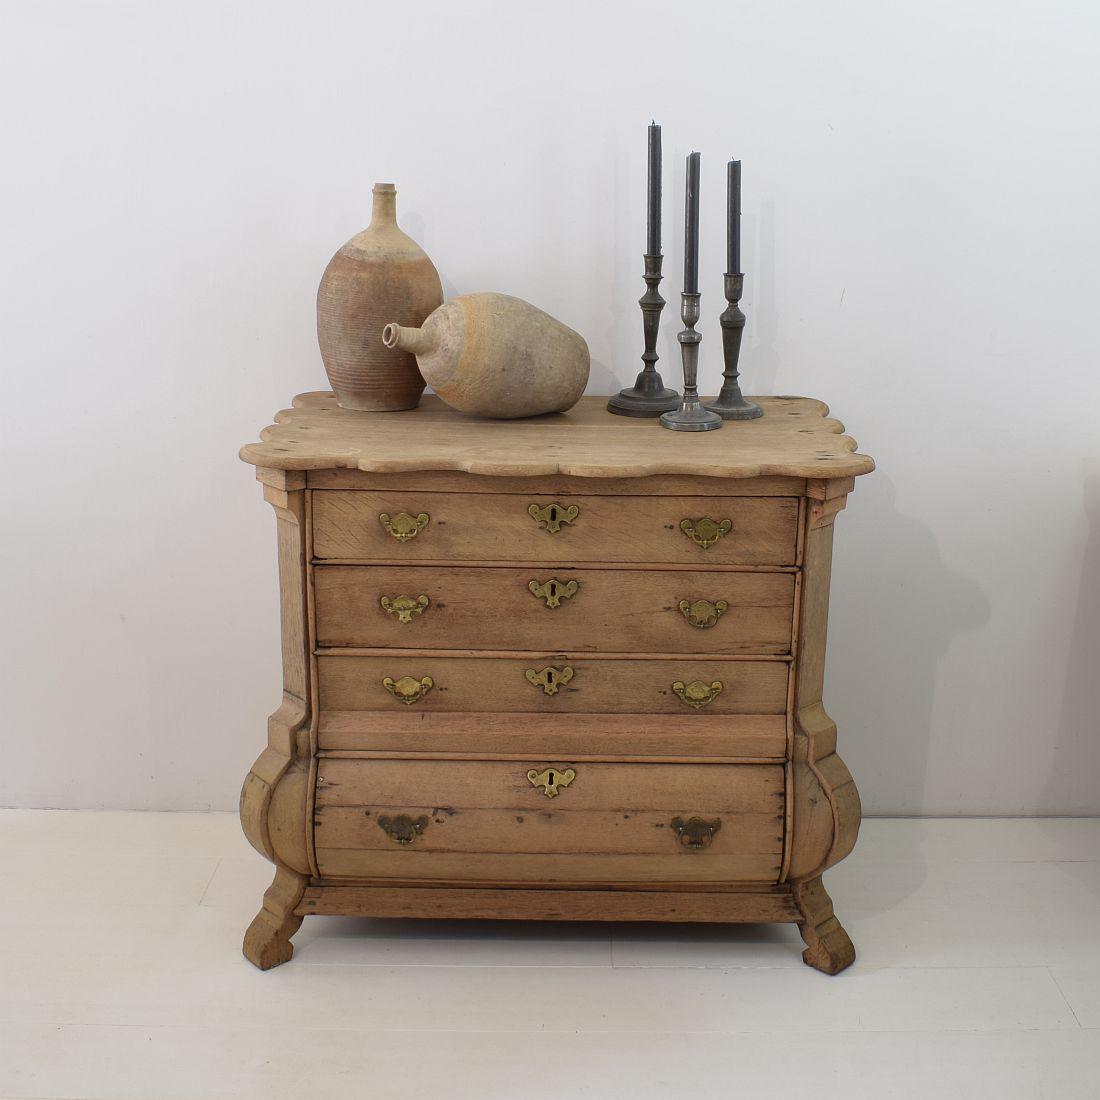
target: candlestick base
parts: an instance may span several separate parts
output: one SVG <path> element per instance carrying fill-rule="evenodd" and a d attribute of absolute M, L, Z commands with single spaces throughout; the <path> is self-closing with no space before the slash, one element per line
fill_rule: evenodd
<path fill-rule="evenodd" d="M 736 394 L 728 394 L 724 385 L 716 400 L 707 403 L 705 407 L 718 415 L 724 420 L 749 420 L 761 417 L 764 413 L 761 407 L 743 397 L 738 388 Z"/>
<path fill-rule="evenodd" d="M 674 390 L 664 387 L 660 374 L 653 370 L 640 372 L 634 387 L 624 389 L 607 401 L 607 411 L 614 414 L 642 418 L 653 418 L 665 412 L 677 409 L 680 403 L 680 395 Z"/>
<path fill-rule="evenodd" d="M 637 376 L 634 386 L 623 390 L 608 400 L 607 411 L 614 414 L 641 418 L 654 417 L 677 408 L 680 402 L 679 394 L 674 390 L 665 387 L 662 377 L 654 368 L 659 358 L 656 347 L 661 312 L 666 304 L 658 289 L 662 276 L 663 257 L 658 254 L 645 254 L 644 259 L 644 280 L 648 289 L 639 301 L 643 317 L 644 352 L 641 357 L 645 367 Z"/>
<path fill-rule="evenodd" d="M 677 431 L 690 431 L 694 432 L 715 430 L 723 426 L 723 417 L 709 411 L 697 396 L 691 400 L 685 400 L 677 410 L 662 414 L 659 421 L 662 427 Z"/>
<path fill-rule="evenodd" d="M 724 274 L 724 288 L 727 307 L 720 317 L 722 332 L 724 364 L 722 387 L 715 401 L 707 403 L 706 407 L 725 420 L 751 420 L 764 415 L 761 407 L 743 397 L 739 384 L 739 374 L 738 365 L 742 336 L 746 321 L 745 317 L 739 306 L 743 291 L 744 274 L 738 272 Z"/>

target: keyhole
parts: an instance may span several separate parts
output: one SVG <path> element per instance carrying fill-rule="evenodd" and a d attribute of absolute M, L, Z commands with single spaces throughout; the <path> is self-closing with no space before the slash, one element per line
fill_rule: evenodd
<path fill-rule="evenodd" d="M 549 517 L 551 523 L 556 523 L 558 516 L 557 509 L 555 506 L 551 506 L 549 510 Z"/>
<path fill-rule="evenodd" d="M 553 675 L 552 671 L 548 670 L 545 675 L 546 681 L 548 686 L 552 685 L 553 681 Z"/>
<path fill-rule="evenodd" d="M 557 587 L 556 582 L 552 582 L 549 586 L 549 594 L 551 599 L 556 599 L 557 595 Z"/>
<path fill-rule="evenodd" d="M 548 772 L 548 786 L 552 788 L 556 787 L 556 773 L 552 770 Z"/>

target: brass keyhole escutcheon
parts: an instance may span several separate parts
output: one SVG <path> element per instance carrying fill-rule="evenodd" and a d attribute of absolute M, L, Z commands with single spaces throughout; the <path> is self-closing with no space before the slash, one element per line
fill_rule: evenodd
<path fill-rule="evenodd" d="M 528 512 L 535 520 L 539 527 L 550 533 L 559 533 L 562 523 L 571 524 L 579 514 L 579 507 L 575 505 L 564 506 L 557 502 L 543 506 L 533 503 L 529 505 Z"/>
<path fill-rule="evenodd" d="M 430 600 L 426 595 L 420 595 L 414 598 L 407 595 L 401 595 L 393 598 L 385 596 L 381 597 L 380 604 L 386 612 L 396 617 L 399 623 L 406 624 L 411 622 L 414 615 L 419 615 L 429 606 Z"/>
<path fill-rule="evenodd" d="M 709 821 L 698 817 L 692 817 L 686 821 L 680 817 L 675 817 L 669 824 L 678 837 L 682 847 L 689 850 L 696 851 L 703 850 L 710 846 L 715 834 L 721 827 L 720 818 Z"/>
<path fill-rule="evenodd" d="M 680 521 L 680 528 L 683 533 L 703 549 L 707 549 L 729 532 L 732 526 L 732 521 L 727 518 L 716 520 L 706 517 L 685 518 Z"/>
<path fill-rule="evenodd" d="M 558 691 L 559 687 L 569 683 L 574 676 L 574 669 L 570 666 L 565 666 L 560 669 L 552 666 L 548 666 L 539 671 L 530 668 L 525 671 L 525 676 L 529 683 L 542 689 L 546 695 L 555 695 Z"/>
<path fill-rule="evenodd" d="M 576 777 L 576 771 L 572 768 L 549 767 L 540 772 L 536 769 L 532 769 L 527 772 L 528 781 L 534 786 L 542 789 L 544 794 L 549 798 L 557 797 L 560 790 L 570 785 Z"/>
<path fill-rule="evenodd" d="M 430 516 L 426 513 L 420 513 L 415 517 L 406 512 L 399 512 L 391 518 L 390 514 L 384 512 L 379 515 L 379 520 L 385 530 L 393 537 L 402 543 L 414 538 L 429 524 Z"/>
<path fill-rule="evenodd" d="M 720 600 L 713 602 L 701 599 L 696 601 L 681 600 L 678 604 L 678 608 L 690 625 L 697 628 L 706 629 L 714 626 L 723 613 L 728 609 L 728 601 Z"/>
<path fill-rule="evenodd" d="M 710 704 L 723 690 L 723 682 L 715 681 L 709 684 L 696 680 L 686 684 L 681 681 L 674 682 L 671 686 L 672 691 L 687 705 L 698 710 Z"/>
<path fill-rule="evenodd" d="M 544 600 L 547 608 L 558 608 L 562 599 L 570 599 L 578 592 L 579 585 L 575 580 L 561 581 L 556 578 L 551 578 L 541 583 L 534 579 L 529 582 L 528 589 L 537 597 Z"/>
<path fill-rule="evenodd" d="M 381 816 L 377 819 L 379 827 L 396 843 L 403 845 L 409 845 L 426 829 L 429 823 L 429 817 L 422 815 L 414 820 L 410 815 L 402 814 L 392 818 L 385 816 Z"/>
<path fill-rule="evenodd" d="M 395 681 L 392 677 L 385 677 L 382 682 L 385 689 L 399 701 L 407 705 L 412 705 L 420 701 L 434 686 L 434 682 L 431 676 L 424 676 L 419 679 L 409 676 L 405 676 Z"/>

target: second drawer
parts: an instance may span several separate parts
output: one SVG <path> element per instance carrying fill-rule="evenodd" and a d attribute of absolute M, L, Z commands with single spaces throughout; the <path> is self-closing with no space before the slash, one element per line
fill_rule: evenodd
<path fill-rule="evenodd" d="M 512 568 L 377 566 L 318 566 L 315 571 L 317 643 L 325 647 L 349 646 L 435 649 L 546 650 L 621 652 L 688 652 L 723 654 L 788 654 L 791 646 L 795 577 L 791 573 Z"/>

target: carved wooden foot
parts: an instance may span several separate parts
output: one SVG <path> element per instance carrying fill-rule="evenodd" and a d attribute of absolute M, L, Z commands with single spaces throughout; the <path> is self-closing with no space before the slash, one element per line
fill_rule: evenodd
<path fill-rule="evenodd" d="M 802 958 L 806 964 L 831 975 L 842 971 L 855 961 L 855 950 L 851 940 L 834 914 L 832 903 L 819 877 L 793 883 L 793 897 L 804 919 L 797 925 L 807 946 Z"/>
<path fill-rule="evenodd" d="M 307 878 L 286 868 L 278 867 L 272 884 L 265 893 L 263 907 L 250 925 L 244 937 L 243 952 L 246 958 L 261 970 L 269 969 L 287 961 L 292 957 L 293 949 L 290 939 L 301 925 L 303 917 L 293 914 L 302 898 Z"/>

